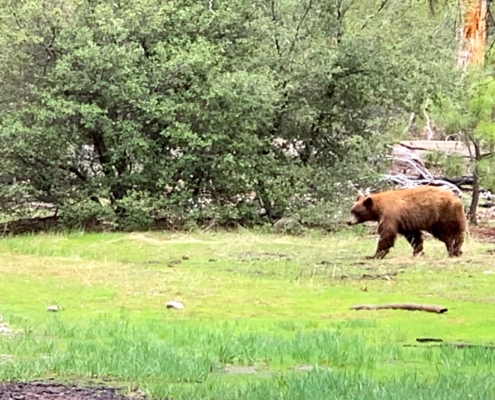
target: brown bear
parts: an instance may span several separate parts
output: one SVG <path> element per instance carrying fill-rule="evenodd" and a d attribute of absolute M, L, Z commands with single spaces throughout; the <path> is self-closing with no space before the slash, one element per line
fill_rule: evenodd
<path fill-rule="evenodd" d="M 374 220 L 379 223 L 378 230 L 380 237 L 375 255 L 367 258 L 375 258 L 380 259 L 385 257 L 393 246 L 398 233 L 404 235 L 413 248 L 413 256 L 423 253 L 423 240 L 422 231 L 429 232 L 436 238 L 445 243 L 449 256 L 460 256 L 466 228 L 466 219 L 462 202 L 454 196 L 452 191 L 432 186 L 421 186 L 408 189 L 391 190 L 365 196 L 358 195 L 351 211 L 352 218 L 347 224 L 352 225 Z"/>

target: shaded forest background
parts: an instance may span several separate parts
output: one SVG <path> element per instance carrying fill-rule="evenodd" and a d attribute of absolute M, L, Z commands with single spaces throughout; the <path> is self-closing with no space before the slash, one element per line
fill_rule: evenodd
<path fill-rule="evenodd" d="M 493 21 L 488 11 L 487 63 L 468 72 L 458 66 L 462 12 L 457 1 L 297 0 L 216 0 L 194 1 L 131 0 L 121 1 L 80 0 L 0 1 L 0 87 L 0 212 L 9 219 L 48 215 L 66 228 L 106 225 L 107 229 L 190 228 L 201 225 L 236 226 L 271 225 L 282 218 L 294 216 L 303 225 L 335 230 L 347 213 L 351 199 L 359 188 L 384 186 L 379 175 L 389 168 L 388 145 L 422 130 L 426 108 L 440 122 L 443 134 L 462 133 L 465 140 L 477 140 L 481 152 L 473 169 L 488 188 L 493 185 L 491 151 L 495 130 L 492 121 L 495 99 L 490 58 Z M 411 112 L 418 116 L 411 125 Z"/>

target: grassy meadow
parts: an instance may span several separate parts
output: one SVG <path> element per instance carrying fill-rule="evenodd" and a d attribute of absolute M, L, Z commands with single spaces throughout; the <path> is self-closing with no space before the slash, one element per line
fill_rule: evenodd
<path fill-rule="evenodd" d="M 157 399 L 395 399 L 495 399 L 495 350 L 483 347 L 463 348 L 416 342 L 416 338 L 440 338 L 447 342 L 462 342 L 485 345 L 495 341 L 495 311 L 495 263 L 490 251 L 495 245 L 468 238 L 461 259 L 448 259 L 443 243 L 430 239 L 425 242 L 426 256 L 414 259 L 405 238 L 400 238 L 385 260 L 365 260 L 375 250 L 376 238 L 357 230 L 326 236 L 314 232 L 295 237 L 242 230 L 232 232 L 157 233 L 51 234 L 21 236 L 0 240 L 0 313 L 12 332 L 0 333 L 0 380 L 56 379 L 83 382 L 98 382 L 121 387 L 126 394 L 144 394 Z M 380 304 L 411 302 L 446 306 L 449 312 L 442 314 L 396 310 L 354 311 L 348 308 L 359 304 Z M 166 301 L 177 300 L 186 306 L 181 310 L 165 308 Z M 47 307 L 56 304 L 62 309 L 58 312 L 47 312 Z"/>

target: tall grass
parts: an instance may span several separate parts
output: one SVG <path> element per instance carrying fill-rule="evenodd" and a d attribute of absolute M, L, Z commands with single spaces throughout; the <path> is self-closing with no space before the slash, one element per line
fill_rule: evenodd
<path fill-rule="evenodd" d="M 232 400 L 236 399 L 257 400 L 273 399 L 294 400 L 326 400 L 330 399 L 349 400 L 395 400 L 399 399 L 416 400 L 438 400 L 493 399 L 495 392 L 495 382 L 489 373 L 469 377 L 457 372 L 439 375 L 435 380 L 421 380 L 416 372 L 399 378 L 391 378 L 384 382 L 377 382 L 369 378 L 366 374 L 353 372 L 337 372 L 329 370 L 314 370 L 303 374 L 289 373 L 281 375 L 273 379 L 268 379 L 261 382 L 252 382 L 240 387 L 227 386 L 218 381 L 209 386 L 196 386 L 188 388 L 180 395 L 180 399 L 212 399 Z"/>
<path fill-rule="evenodd" d="M 137 385 L 154 397 L 188 399 L 196 398 L 297 399 L 323 399 L 329 396 L 346 399 L 392 398 L 396 395 L 424 392 L 424 396 L 411 398 L 435 398 L 432 393 L 440 393 L 444 390 L 457 390 L 454 398 L 467 398 L 460 395 L 478 394 L 495 386 L 488 378 L 495 365 L 495 352 L 477 349 L 425 348 L 404 348 L 401 344 L 388 342 L 387 337 L 370 337 L 357 331 L 341 330 L 296 330 L 290 334 L 250 333 L 239 333 L 234 324 L 224 322 L 204 327 L 159 322 L 136 326 L 125 317 L 114 318 L 108 316 L 69 325 L 56 316 L 50 325 L 42 327 L 25 326 L 23 335 L 0 338 L 0 353 L 12 356 L 1 363 L 0 378 L 9 380 L 56 376 L 60 378 L 80 377 L 87 379 L 105 377 L 132 385 Z M 225 365 L 254 366 L 257 373 L 234 381 L 224 370 Z M 304 371 L 297 371 L 297 366 L 305 366 Z M 464 386 L 469 381 L 469 388 Z"/>

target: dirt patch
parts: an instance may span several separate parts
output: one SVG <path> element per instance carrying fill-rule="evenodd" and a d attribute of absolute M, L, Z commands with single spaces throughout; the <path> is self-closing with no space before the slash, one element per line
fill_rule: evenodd
<path fill-rule="evenodd" d="M 254 366 L 238 366 L 226 365 L 223 370 L 224 373 L 231 374 L 253 374 L 257 373 L 257 368 Z"/>
<path fill-rule="evenodd" d="M 317 368 L 316 367 L 312 365 L 297 365 L 293 368 L 295 371 L 299 371 L 308 372 L 313 370 Z"/>
<path fill-rule="evenodd" d="M 152 235 L 148 235 L 147 233 L 132 233 L 128 235 L 129 239 L 134 241 L 152 245 L 159 245 L 177 243 L 181 244 L 198 243 L 216 243 L 213 241 L 204 241 L 185 234 L 184 235 L 180 234 L 173 235 L 166 237 L 157 238 Z"/>
<path fill-rule="evenodd" d="M 238 253 L 236 258 L 240 261 L 255 261 L 267 259 L 278 260 L 284 259 L 288 261 L 291 259 L 288 255 L 280 253 L 268 252 L 260 251 L 262 252 L 246 252 Z"/>
<path fill-rule="evenodd" d="M 399 273 L 404 273 L 404 270 L 395 271 L 386 273 L 368 274 L 367 273 L 363 274 L 336 275 L 332 279 L 341 280 L 347 280 L 345 279 L 354 280 L 385 280 L 389 281 L 392 280 L 392 277 L 396 277 Z"/>
<path fill-rule="evenodd" d="M 6 322 L 3 322 L 3 318 L 0 314 L 0 335 L 7 336 L 12 336 L 21 333 L 20 331 L 11 329 Z M 1 359 L 1 354 L 0 356 L 0 361 Z"/>
<path fill-rule="evenodd" d="M 477 239 L 481 241 L 485 241 L 495 243 L 495 227 L 483 226 L 470 226 L 469 231 L 470 235 Z"/>
<path fill-rule="evenodd" d="M 144 399 L 145 397 L 141 395 L 134 395 L 131 397 L 127 397 L 119 393 L 117 389 L 102 386 L 90 387 L 78 387 L 74 385 L 60 384 L 52 382 L 9 382 L 5 383 L 0 383 L 0 399 L 33 400 L 50 400 L 54 399 L 75 400 L 117 400 Z"/>

